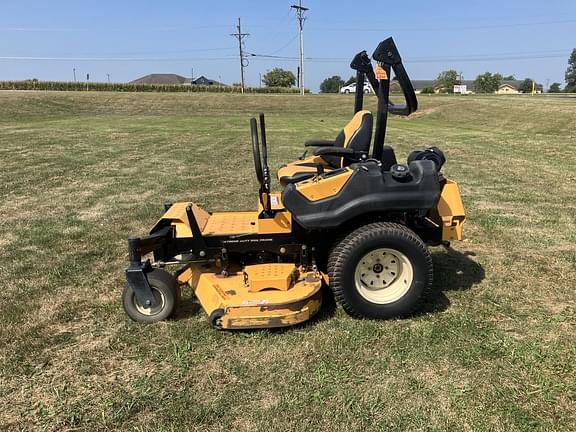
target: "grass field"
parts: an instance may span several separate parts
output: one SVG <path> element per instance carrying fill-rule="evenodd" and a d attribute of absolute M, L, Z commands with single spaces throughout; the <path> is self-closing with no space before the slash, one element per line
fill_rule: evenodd
<path fill-rule="evenodd" d="M 188 292 L 175 320 L 147 326 L 129 322 L 119 305 L 127 257 L 125 240 L 129 234 L 144 234 L 161 213 L 164 200 L 193 200 L 209 210 L 253 209 L 256 204 L 256 184 L 249 145 L 248 118 L 262 110 L 268 114 L 268 139 L 273 168 L 301 154 L 305 138 L 334 136 L 351 116 L 353 98 L 341 96 L 249 96 L 210 94 L 111 94 L 0 92 L 0 347 L 0 430 L 300 431 L 415 430 L 459 431 L 576 430 L 576 99 L 527 97 L 420 97 L 421 110 L 409 119 L 391 119 L 388 139 L 402 159 L 413 149 L 438 144 L 449 157 L 444 172 L 460 183 L 467 211 L 466 241 L 455 245 L 454 253 L 434 248 L 435 284 L 423 310 L 411 319 L 379 322 L 353 319 L 328 302 L 316 320 L 284 331 L 218 332 L 212 329 Z"/>

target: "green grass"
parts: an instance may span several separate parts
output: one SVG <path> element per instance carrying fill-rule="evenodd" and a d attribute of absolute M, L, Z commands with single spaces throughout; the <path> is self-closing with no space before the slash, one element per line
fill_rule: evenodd
<path fill-rule="evenodd" d="M 410 319 L 380 322 L 353 319 L 328 302 L 317 319 L 295 328 L 281 331 L 219 332 L 212 330 L 188 291 L 176 320 L 148 326 L 131 323 L 120 308 L 120 295 L 124 282 L 127 235 L 144 234 L 161 213 L 164 200 L 192 200 L 212 211 L 256 208 L 256 183 L 250 154 L 248 118 L 266 111 L 272 169 L 301 154 L 305 138 L 334 136 L 350 117 L 354 98 L 341 96 L 226 95 L 3 92 L 0 96 L 0 323 L 0 429 L 13 430 L 297 431 L 408 430 L 538 431 L 576 430 L 576 202 L 576 107 L 574 99 L 525 97 L 420 97 L 421 110 L 410 119 L 392 118 L 388 138 L 402 159 L 413 149 L 438 144 L 448 156 L 445 173 L 460 183 L 468 215 L 465 242 L 455 245 L 455 253 L 434 248 L 435 284 L 423 311 Z"/>

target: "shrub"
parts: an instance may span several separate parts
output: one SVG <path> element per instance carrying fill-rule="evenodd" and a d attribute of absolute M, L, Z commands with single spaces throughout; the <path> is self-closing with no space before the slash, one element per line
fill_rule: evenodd
<path fill-rule="evenodd" d="M 435 92 L 434 88 L 432 87 L 426 87 L 421 90 L 421 94 L 434 94 Z"/>

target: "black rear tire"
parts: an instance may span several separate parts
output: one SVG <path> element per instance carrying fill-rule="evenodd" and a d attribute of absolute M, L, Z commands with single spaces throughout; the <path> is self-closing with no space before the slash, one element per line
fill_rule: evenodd
<path fill-rule="evenodd" d="M 431 287 L 433 276 L 433 269 L 431 256 L 424 242 L 412 231 L 401 224 L 384 222 L 376 222 L 358 228 L 350 233 L 334 246 L 329 256 L 328 271 L 330 286 L 336 299 L 346 312 L 352 316 L 360 318 L 385 319 L 406 316 L 413 312 L 419 303 L 425 291 Z M 384 281 L 384 277 L 389 278 L 388 282 Z"/>
<path fill-rule="evenodd" d="M 160 269 L 155 269 L 147 274 L 147 278 L 154 295 L 158 304 L 156 307 L 146 308 L 139 304 L 132 288 L 128 284 L 124 290 L 122 296 L 123 307 L 129 318 L 135 321 L 145 323 L 152 323 L 167 319 L 174 313 L 179 297 L 179 288 L 176 280 L 172 274 Z"/>

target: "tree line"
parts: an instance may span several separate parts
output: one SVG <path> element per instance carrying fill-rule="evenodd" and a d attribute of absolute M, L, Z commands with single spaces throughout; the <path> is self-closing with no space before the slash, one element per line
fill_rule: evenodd
<path fill-rule="evenodd" d="M 499 73 L 486 72 L 478 75 L 474 81 L 474 91 L 477 93 L 495 93 L 503 81 L 517 79 L 512 75 L 504 76 Z M 434 86 L 422 89 L 421 93 L 434 93 L 437 91 L 447 93 L 453 92 L 454 86 L 461 84 L 462 76 L 455 70 L 451 69 L 440 73 L 434 82 Z M 563 90 L 561 87 L 561 83 L 555 82 L 551 84 L 548 90 L 549 93 L 556 93 L 565 92 L 572 93 L 576 92 L 576 47 L 572 52 L 568 60 L 568 67 L 565 74 L 565 80 L 566 84 Z M 351 77 L 348 81 L 344 81 L 340 76 L 335 75 L 325 79 L 320 86 L 321 93 L 338 93 L 342 87 L 351 83 L 355 82 L 355 77 Z M 519 90 L 525 93 L 531 93 L 536 82 L 530 78 L 525 78 L 520 85 Z"/>
<path fill-rule="evenodd" d="M 474 91 L 477 93 L 495 93 L 503 81 L 517 80 L 514 75 L 503 76 L 502 74 L 498 73 L 485 72 L 485 73 L 478 75 L 474 81 Z M 434 87 L 430 88 L 424 89 L 423 93 L 433 93 L 437 90 L 443 93 L 452 93 L 455 86 L 461 84 L 463 76 L 454 70 L 448 70 L 440 73 L 434 83 Z M 525 78 L 521 83 L 518 89 L 524 93 L 531 93 L 536 83 L 530 78 Z"/>

